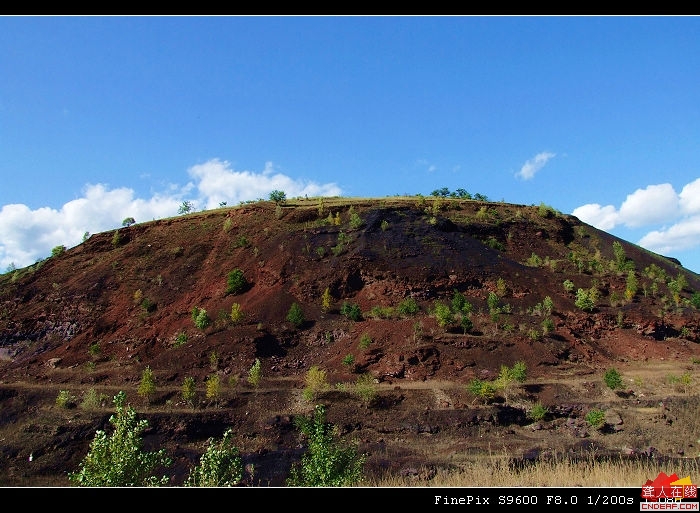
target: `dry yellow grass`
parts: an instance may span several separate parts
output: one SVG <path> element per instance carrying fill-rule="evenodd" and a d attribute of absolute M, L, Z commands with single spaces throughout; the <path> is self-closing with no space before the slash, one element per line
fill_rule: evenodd
<path fill-rule="evenodd" d="M 649 479 L 655 478 L 660 472 L 675 473 L 680 477 L 700 475 L 700 460 L 693 458 L 675 460 L 671 463 L 653 459 L 635 460 L 625 459 L 601 461 L 592 457 L 586 460 L 574 462 L 565 457 L 535 463 L 520 469 L 509 467 L 505 458 L 493 456 L 489 461 L 465 466 L 458 471 L 445 472 L 439 470 L 434 478 L 426 481 L 419 481 L 414 478 L 397 476 L 381 476 L 364 480 L 362 486 L 393 487 L 419 486 L 430 487 L 619 487 L 640 487 Z"/>

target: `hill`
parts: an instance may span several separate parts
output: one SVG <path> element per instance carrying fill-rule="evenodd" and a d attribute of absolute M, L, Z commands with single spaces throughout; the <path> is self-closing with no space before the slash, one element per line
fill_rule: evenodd
<path fill-rule="evenodd" d="M 68 486 L 67 473 L 77 469 L 97 429 L 107 428 L 112 398 L 121 389 L 149 423 L 146 446 L 167 448 L 175 460 L 173 485 L 179 485 L 209 439 L 233 427 L 244 459 L 256 469 L 248 485 L 282 485 L 290 464 L 299 459 L 304 444 L 294 426 L 294 416 L 310 414 L 315 403 L 327 404 L 328 420 L 339 427 L 340 437 L 358 442 L 368 457 L 368 473 L 389 472 L 428 480 L 436 468 L 455 468 L 496 448 L 515 461 L 592 450 L 602 454 L 698 456 L 697 384 L 700 359 L 700 277 L 674 261 L 601 231 L 547 206 L 417 196 L 376 199 L 322 198 L 256 202 L 135 224 L 93 235 L 73 249 L 57 248 L 50 258 L 0 277 L 0 486 Z M 482 397 L 469 387 L 477 380 L 495 383 L 503 367 L 526 366 L 527 379 Z M 328 386 L 305 396 L 307 372 L 314 366 L 324 372 Z M 606 429 L 594 430 L 584 420 L 592 407 L 607 411 Z M 613 367 L 623 373 L 624 390 L 607 389 L 602 374 Z M 145 369 L 152 369 L 156 390 L 144 397 L 137 391 Z M 193 377 L 197 392 L 193 405 L 182 399 L 184 379 Z M 246 379 L 256 359 L 261 363 L 261 381 L 256 387 Z M 528 414 L 536 403 L 547 407 L 548 415 L 536 423 Z M 360 376 L 369 376 L 370 396 L 358 394 Z M 72 399 L 60 407 L 55 401 L 62 390 Z M 215 394 L 207 388 L 212 375 L 218 378 Z"/>

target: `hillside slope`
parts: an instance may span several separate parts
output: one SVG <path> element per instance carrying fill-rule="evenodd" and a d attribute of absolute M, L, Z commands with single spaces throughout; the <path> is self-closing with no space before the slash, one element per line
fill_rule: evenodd
<path fill-rule="evenodd" d="M 674 262 L 546 207 L 439 198 L 394 198 L 379 199 L 323 198 L 289 201 L 281 205 L 263 201 L 138 224 L 94 235 L 81 244 L 33 266 L 0 276 L 0 386 L 3 484 L 67 484 L 65 473 L 76 469 L 95 430 L 106 427 L 108 404 L 95 411 L 78 407 L 64 412 L 53 404 L 59 390 L 69 390 L 77 398 L 94 389 L 106 398 L 123 389 L 154 426 L 151 441 L 178 450 L 179 480 L 208 436 L 220 436 L 225 426 L 236 425 L 244 451 L 268 474 L 259 475 L 257 484 L 282 482 L 285 465 L 298 457 L 298 437 L 293 428 L 293 415 L 308 413 L 313 405 L 302 398 L 306 372 L 315 365 L 326 372 L 329 388 L 315 398 L 330 405 L 328 418 L 342 427 L 343 436 L 360 439 L 379 467 L 393 466 L 378 455 L 409 451 L 397 441 L 429 433 L 463 441 L 478 424 L 525 426 L 527 408 L 539 400 L 555 411 L 565 405 L 561 418 L 583 417 L 587 381 L 600 383 L 603 370 L 633 363 L 663 362 L 664 373 L 696 375 L 700 353 L 699 276 Z M 498 396 L 483 404 L 467 392 L 472 379 L 494 380 L 502 367 L 525 362 L 528 381 L 509 398 Z M 363 405 L 346 390 L 362 374 L 370 374 L 380 392 L 374 402 Z M 158 392 L 146 400 L 135 393 L 145 367 L 152 369 Z M 179 398 L 184 378 L 193 377 L 199 389 L 198 403 L 191 409 Z M 256 359 L 260 359 L 263 377 L 260 387 L 252 387 L 245 378 Z M 206 381 L 213 375 L 221 377 L 222 394 L 206 398 Z M 456 295 L 472 308 L 439 316 L 440 305 L 450 310 Z M 192 308 L 204 309 L 210 322 L 202 330 L 193 323 Z M 241 290 L 230 291 L 229 274 L 239 269 L 246 282 Z M 513 439 L 513 456 L 527 452 L 535 441 Z M 294 302 L 300 307 L 304 321 L 297 326 L 287 318 Z M 234 304 L 243 312 L 240 320 L 231 319 Z M 25 462 L 27 453 L 35 455 L 31 466 Z M 419 422 L 419 415 L 439 415 Z M 585 306 L 578 290 L 591 300 Z"/>

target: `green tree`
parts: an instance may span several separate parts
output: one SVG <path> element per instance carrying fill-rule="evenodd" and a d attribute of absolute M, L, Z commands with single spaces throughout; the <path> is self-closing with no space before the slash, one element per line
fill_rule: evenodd
<path fill-rule="evenodd" d="M 269 195 L 269 199 L 277 204 L 285 203 L 286 199 L 286 193 L 280 190 L 272 190 Z"/>
<path fill-rule="evenodd" d="M 621 389 L 623 386 L 623 381 L 621 376 L 619 372 L 614 368 L 610 368 L 605 372 L 604 377 L 604 381 L 608 387 L 612 390 Z"/>
<path fill-rule="evenodd" d="M 254 363 L 249 370 L 247 379 L 249 384 L 250 384 L 257 389 L 259 385 L 261 380 L 261 364 L 260 360 L 256 358 Z"/>
<path fill-rule="evenodd" d="M 146 486 L 166 486 L 169 482 L 168 476 L 157 477 L 154 472 L 160 468 L 170 466 L 172 462 L 163 449 L 153 452 L 145 452 L 142 448 L 143 443 L 141 436 L 148 426 L 147 420 L 137 420 L 135 409 L 125 405 L 126 394 L 121 390 L 113 399 L 117 412 L 108 419 L 115 429 L 109 437 L 104 430 L 97 430 L 88 453 L 81 463 L 78 471 L 68 475 L 70 481 L 82 487 L 123 487 Z"/>
<path fill-rule="evenodd" d="M 605 424 L 605 412 L 600 409 L 594 408 L 587 413 L 585 417 L 585 421 L 591 426 L 597 429 L 602 428 Z"/>
<path fill-rule="evenodd" d="M 127 227 L 131 226 L 131 225 L 135 224 L 135 219 L 132 217 L 126 217 L 122 222 L 122 226 Z"/>
<path fill-rule="evenodd" d="M 472 320 L 466 315 L 462 314 L 460 322 L 460 326 L 462 327 L 464 335 L 465 334 L 466 334 L 472 330 L 474 326 Z"/>
<path fill-rule="evenodd" d="M 301 308 L 297 302 L 293 302 L 287 314 L 286 319 L 291 323 L 297 328 L 299 328 L 305 323 L 305 319 L 304 314 Z"/>
<path fill-rule="evenodd" d="M 118 247 L 121 243 L 122 242 L 121 235 L 118 229 L 113 232 L 112 240 L 111 238 L 111 243 L 114 248 Z"/>
<path fill-rule="evenodd" d="M 183 203 L 179 206 L 178 210 L 178 214 L 180 215 L 187 214 L 193 211 L 194 207 L 192 202 L 188 201 L 183 201 Z"/>
<path fill-rule="evenodd" d="M 206 380 L 206 395 L 207 399 L 214 400 L 218 400 L 220 393 L 220 379 L 218 374 L 211 374 Z"/>
<path fill-rule="evenodd" d="M 580 287 L 577 291 L 576 296 L 575 305 L 579 308 L 585 311 L 592 312 L 595 307 L 596 303 L 596 294 L 591 290 L 587 290 Z"/>
<path fill-rule="evenodd" d="M 229 314 L 231 321 L 235 324 L 237 324 L 243 320 L 245 316 L 244 312 L 241 309 L 241 305 L 238 303 L 233 303 L 231 308 L 230 315 Z"/>
<path fill-rule="evenodd" d="M 337 429 L 330 424 L 326 423 L 325 409 L 324 405 L 317 405 L 311 418 L 300 416 L 295 418 L 295 423 L 302 433 L 307 438 L 308 446 L 299 463 L 293 464 L 287 481 L 287 486 L 316 487 L 332 487 L 351 486 L 356 484 L 361 480 L 365 461 L 365 456 L 358 453 L 357 447 L 350 445 L 344 445 L 336 441 Z"/>
<path fill-rule="evenodd" d="M 327 374 L 326 371 L 321 369 L 317 366 L 311 366 L 307 372 L 306 371 L 305 380 L 306 386 L 303 392 L 304 398 L 309 401 L 314 400 L 320 392 L 322 392 L 328 388 Z"/>
<path fill-rule="evenodd" d="M 58 245 L 60 246 L 56 246 L 52 249 L 51 256 L 53 257 L 57 257 L 63 254 L 66 250 L 66 249 L 65 245 Z"/>
<path fill-rule="evenodd" d="M 439 302 L 435 302 L 433 311 L 438 325 L 443 328 L 447 328 L 454 323 L 454 316 L 449 306 L 443 303 Z"/>
<path fill-rule="evenodd" d="M 330 309 L 332 304 L 332 297 L 330 293 L 329 287 L 326 287 L 326 288 L 323 293 L 322 298 L 322 304 L 321 308 L 323 313 L 327 313 Z"/>
<path fill-rule="evenodd" d="M 354 392 L 367 406 L 374 400 L 378 393 L 376 384 L 373 376 L 369 373 L 364 373 L 357 377 L 354 387 Z"/>
<path fill-rule="evenodd" d="M 503 391 L 506 403 L 508 403 L 508 398 L 513 382 L 517 382 L 521 383 L 525 381 L 526 377 L 526 364 L 522 361 L 517 361 L 511 369 L 505 365 L 501 366 L 498 378 L 496 380 L 496 386 Z"/>
<path fill-rule="evenodd" d="M 358 304 L 346 302 L 343 302 L 340 311 L 341 315 L 343 315 L 349 319 L 354 320 L 352 321 L 357 321 L 361 320 L 362 316 L 362 312 L 360 307 Z"/>
<path fill-rule="evenodd" d="M 494 397 L 495 393 L 495 388 L 494 384 L 488 381 L 482 380 L 477 378 L 473 378 L 467 385 L 467 390 L 473 395 L 477 398 L 481 398 L 484 402 L 488 402 Z"/>
<path fill-rule="evenodd" d="M 548 408 L 538 401 L 531 409 L 527 414 L 527 417 L 535 421 L 539 421 L 545 418 L 549 412 Z"/>
<path fill-rule="evenodd" d="M 239 450 L 234 444 L 233 431 L 228 428 L 220 441 L 210 438 L 208 442 L 208 447 L 202 455 L 199 464 L 191 470 L 184 484 L 187 487 L 228 487 L 237 486 L 243 478 L 244 466 Z"/>
<path fill-rule="evenodd" d="M 490 313 L 498 312 L 499 310 L 498 308 L 500 300 L 496 293 L 492 292 L 489 292 L 487 299 L 487 303 L 489 310 Z"/>
<path fill-rule="evenodd" d="M 397 307 L 398 313 L 403 316 L 412 316 L 419 312 L 420 308 L 418 304 L 415 299 L 409 297 L 402 300 Z"/>
<path fill-rule="evenodd" d="M 210 325 L 211 321 L 205 309 L 194 306 L 191 312 L 191 316 L 194 324 L 198 329 L 204 329 Z"/>
<path fill-rule="evenodd" d="M 139 396 L 144 397 L 149 403 L 156 390 L 155 380 L 150 366 L 147 366 L 142 372 L 141 380 L 140 381 L 137 392 Z"/>
<path fill-rule="evenodd" d="M 238 294 L 244 291 L 248 287 L 248 283 L 246 279 L 242 270 L 237 268 L 232 271 L 228 273 L 227 280 L 227 285 L 226 294 Z"/>
<path fill-rule="evenodd" d="M 181 392 L 183 400 L 191 406 L 194 406 L 194 401 L 196 396 L 196 392 L 195 381 L 193 377 L 189 376 L 184 379 Z"/>
<path fill-rule="evenodd" d="M 451 305 L 452 311 L 456 313 L 461 312 L 463 308 L 467 302 L 466 298 L 463 293 L 460 292 L 456 289 L 454 289 L 451 301 Z"/>

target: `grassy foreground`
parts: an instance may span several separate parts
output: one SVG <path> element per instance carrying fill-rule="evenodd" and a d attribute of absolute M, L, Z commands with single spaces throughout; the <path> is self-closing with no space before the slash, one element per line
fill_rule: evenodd
<path fill-rule="evenodd" d="M 394 487 L 418 486 L 433 487 L 621 487 L 640 487 L 649 479 L 653 479 L 661 472 L 668 474 L 676 474 L 681 478 L 688 476 L 695 482 L 700 474 L 700 458 L 675 459 L 671 462 L 658 460 L 653 458 L 608 460 L 602 461 L 591 456 L 587 461 L 573 461 L 565 457 L 535 463 L 518 469 L 508 466 L 506 458 L 494 456 L 490 461 L 467 466 L 457 471 L 444 472 L 438 470 L 434 478 L 429 480 L 420 480 L 407 476 L 381 476 L 364 480 L 361 486 Z"/>

